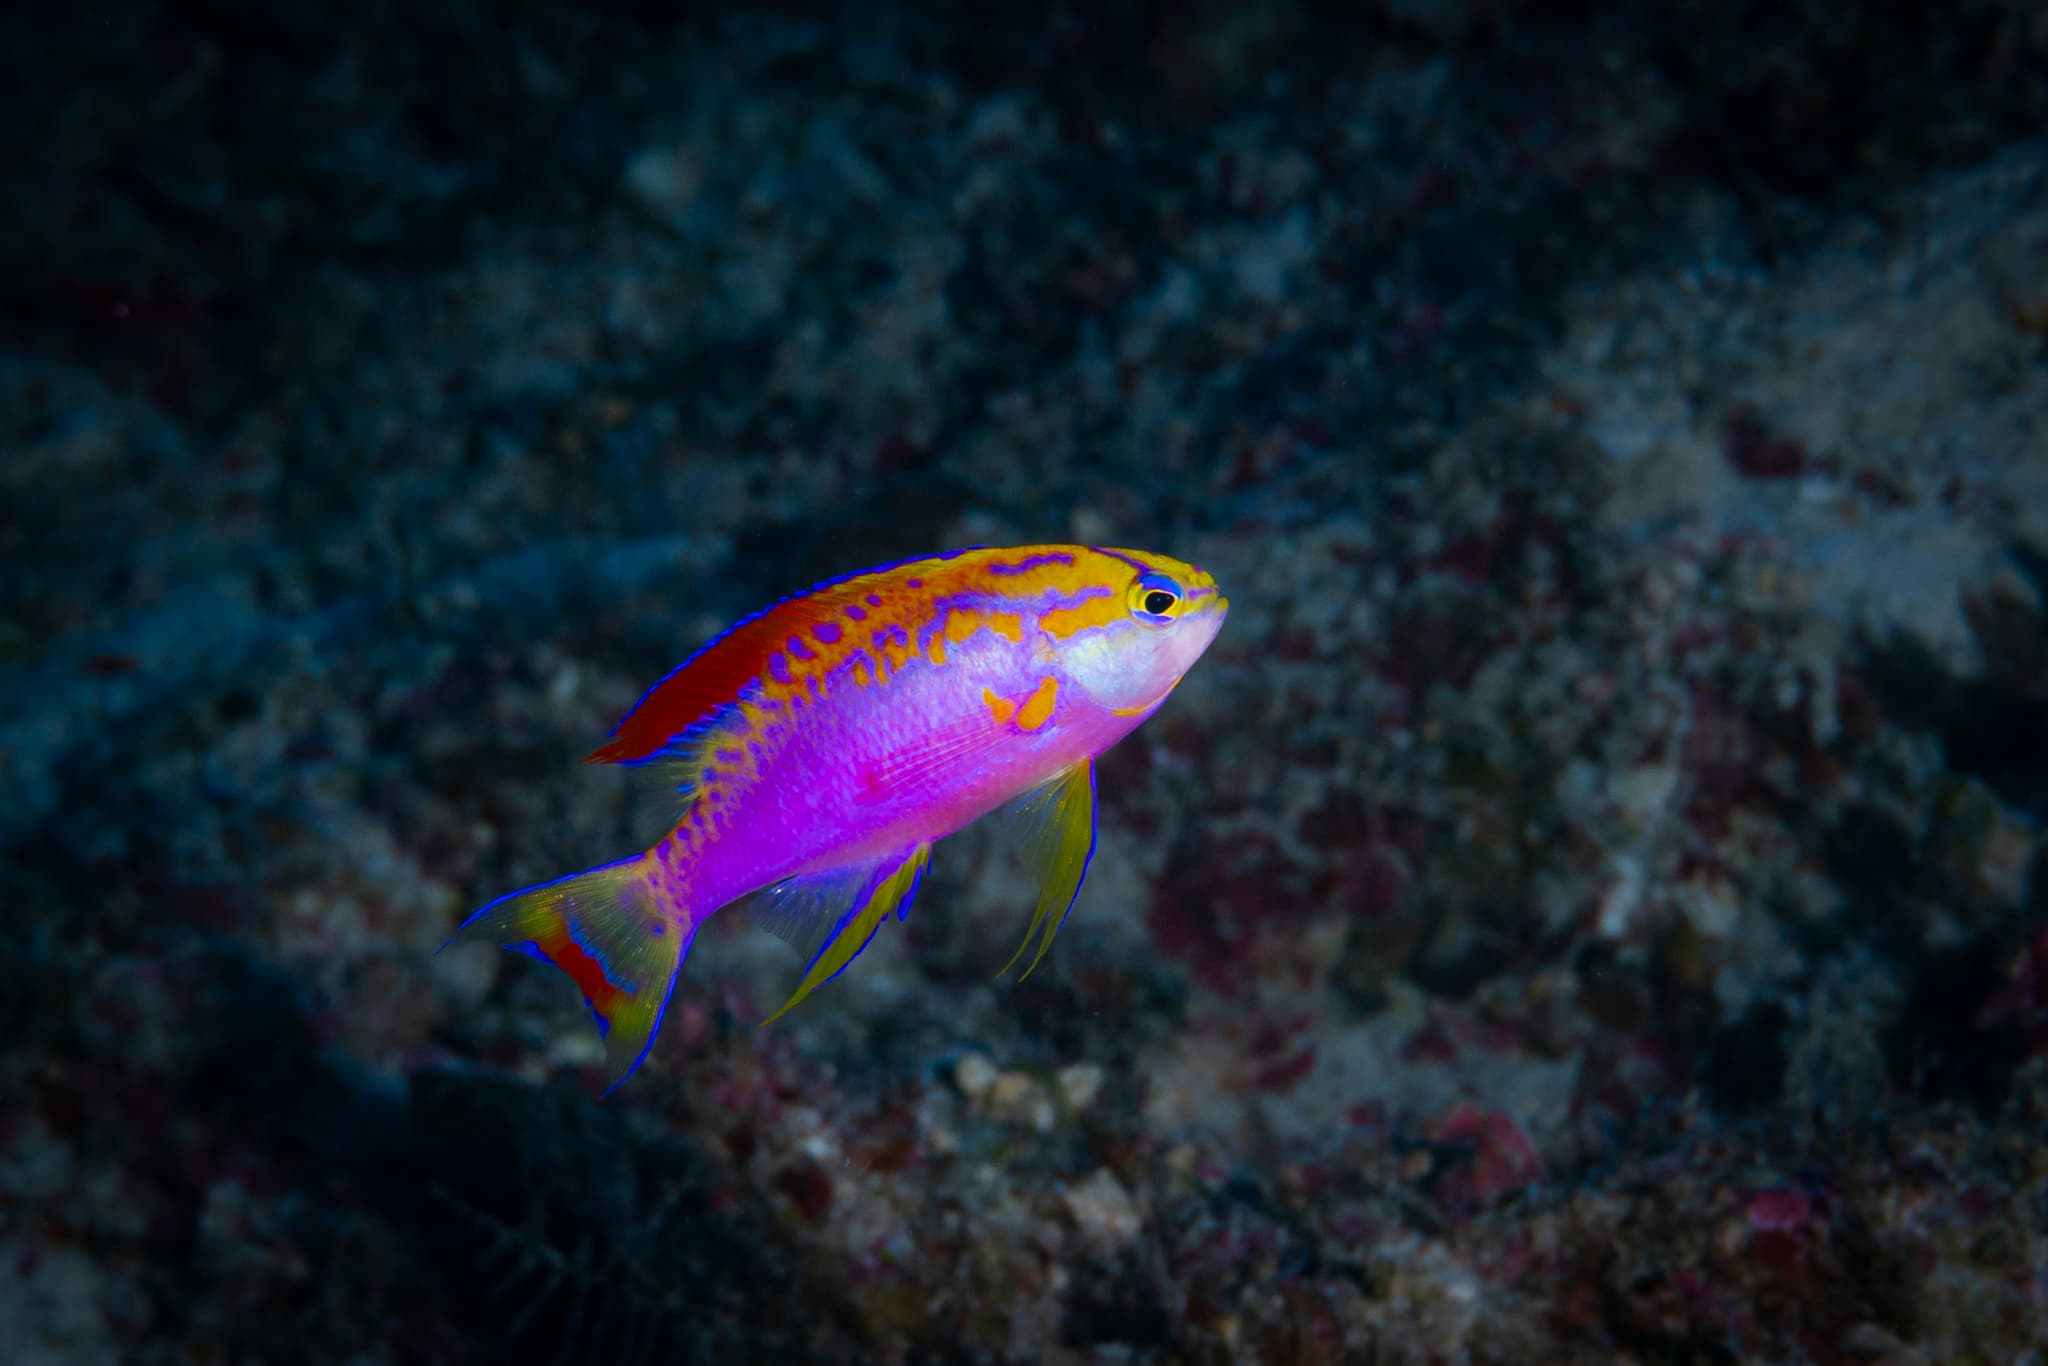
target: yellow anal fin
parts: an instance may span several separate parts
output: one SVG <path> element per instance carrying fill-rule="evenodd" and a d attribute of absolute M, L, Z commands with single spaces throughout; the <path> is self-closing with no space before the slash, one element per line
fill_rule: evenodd
<path fill-rule="evenodd" d="M 1024 795 L 1013 807 L 1012 816 L 1025 825 L 1024 859 L 1039 883 L 1039 896 L 1032 920 L 1020 947 L 997 976 L 1007 974 L 1036 942 L 1036 950 L 1018 980 L 1028 977 L 1045 955 L 1077 899 L 1095 844 L 1095 790 L 1093 760 L 1082 760 Z"/>
<path fill-rule="evenodd" d="M 753 912 L 757 923 L 803 950 L 813 945 L 804 978 L 785 1004 L 761 1024 L 772 1023 L 848 966 L 857 957 L 892 911 L 900 917 L 908 911 L 930 862 L 930 843 L 921 843 L 865 867 L 845 869 L 785 883 L 765 893 Z"/>

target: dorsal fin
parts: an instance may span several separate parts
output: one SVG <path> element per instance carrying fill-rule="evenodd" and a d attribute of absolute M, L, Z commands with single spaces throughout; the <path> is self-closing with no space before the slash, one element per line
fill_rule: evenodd
<path fill-rule="evenodd" d="M 738 701 L 744 688 L 765 676 L 775 654 L 786 649 L 790 638 L 825 623 L 850 631 L 861 619 L 847 617 L 848 607 L 864 615 L 880 606 L 867 600 L 895 572 L 924 561 L 913 558 L 818 584 L 804 594 L 792 595 L 740 621 L 712 639 L 652 687 L 619 722 L 607 743 L 585 757 L 587 763 L 640 763 L 656 757 L 676 738 L 711 721 L 720 711 Z"/>

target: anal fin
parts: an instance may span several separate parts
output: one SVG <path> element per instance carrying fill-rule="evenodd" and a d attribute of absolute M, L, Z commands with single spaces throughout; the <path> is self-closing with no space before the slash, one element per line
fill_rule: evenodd
<path fill-rule="evenodd" d="M 787 1002 L 762 1024 L 772 1023 L 848 966 L 857 957 L 892 911 L 900 918 L 908 911 L 929 864 L 931 844 L 921 843 L 877 861 L 787 881 L 760 894 L 752 905 L 754 923 L 786 940 L 807 956 L 806 974 Z"/>

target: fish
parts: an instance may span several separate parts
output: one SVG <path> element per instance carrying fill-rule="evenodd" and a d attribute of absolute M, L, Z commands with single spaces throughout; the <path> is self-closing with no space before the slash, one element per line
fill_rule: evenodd
<path fill-rule="evenodd" d="M 467 916 L 446 943 L 485 942 L 549 962 L 574 982 L 603 1037 L 607 1094 L 625 1082 L 650 1052 L 696 931 L 725 907 L 744 904 L 756 924 L 793 946 L 805 961 L 802 978 L 770 1024 L 851 965 L 890 916 L 905 918 L 928 871 L 933 843 L 1000 809 L 1013 817 L 1039 894 L 1023 941 L 998 978 L 1025 962 L 1019 981 L 1040 964 L 1074 906 L 1096 845 L 1096 759 L 1156 712 L 1216 638 L 1230 606 L 1210 572 L 1162 555 L 1120 548 L 1033 545 L 965 550 L 897 562 L 828 581 L 746 617 L 701 647 L 645 693 L 585 762 L 644 769 L 673 819 L 667 835 L 641 854 L 501 896 Z"/>

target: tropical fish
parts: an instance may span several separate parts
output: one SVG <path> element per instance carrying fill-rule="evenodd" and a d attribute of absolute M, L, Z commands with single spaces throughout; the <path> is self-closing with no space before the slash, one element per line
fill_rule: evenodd
<path fill-rule="evenodd" d="M 604 1039 L 611 1088 L 641 1064 L 657 1032 L 695 931 L 721 908 L 746 899 L 756 922 L 797 948 L 807 962 L 802 979 L 773 1021 L 851 964 L 892 912 L 901 920 L 918 892 L 934 842 L 1007 804 L 1022 820 L 1040 895 L 1023 943 L 1004 972 L 1031 953 L 1025 976 L 1041 961 L 1075 901 L 1095 846 L 1095 758 L 1154 713 L 1217 635 L 1229 606 L 1210 574 L 1174 559 L 1130 550 L 1046 545 L 918 558 L 828 582 L 745 619 L 712 640 L 649 690 L 586 761 L 649 768 L 679 812 L 671 831 L 646 853 L 500 897 L 469 916 L 450 939 L 487 941 L 549 961 L 575 981 Z"/>

